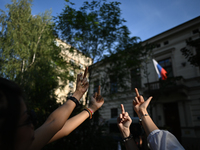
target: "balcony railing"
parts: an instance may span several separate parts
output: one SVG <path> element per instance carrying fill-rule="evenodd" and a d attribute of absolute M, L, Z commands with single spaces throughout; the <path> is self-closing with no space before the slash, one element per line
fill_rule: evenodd
<path fill-rule="evenodd" d="M 150 90 L 150 91 L 154 90 L 158 90 L 163 88 L 167 89 L 169 88 L 173 88 L 183 86 L 183 87 L 186 86 L 183 77 L 172 77 L 170 78 L 166 79 L 168 80 L 162 80 L 154 82 L 147 83 L 145 84 L 146 90 Z"/>

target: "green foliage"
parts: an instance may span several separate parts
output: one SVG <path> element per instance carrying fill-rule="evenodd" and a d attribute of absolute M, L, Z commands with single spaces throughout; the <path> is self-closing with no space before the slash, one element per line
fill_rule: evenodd
<path fill-rule="evenodd" d="M 111 2 L 109 3 L 105 1 L 100 1 L 84 2 L 82 7 L 78 10 L 74 9 L 71 5 L 66 5 L 65 8 L 61 14 L 55 18 L 57 26 L 57 30 L 61 33 L 61 38 L 65 40 L 70 44 L 80 50 L 80 51 L 94 59 L 96 61 L 101 60 L 105 54 L 111 54 L 117 51 L 122 50 L 126 48 L 128 44 L 133 45 L 131 44 L 135 42 L 136 38 L 129 38 L 130 33 L 127 27 L 123 24 L 125 21 L 121 16 L 121 11 L 119 7 L 120 2 Z"/>
<path fill-rule="evenodd" d="M 200 66 L 200 58 L 199 60 L 200 56 L 200 38 L 199 38 L 195 40 L 186 40 L 186 42 L 187 46 L 181 49 L 182 55 L 184 55 L 187 60 L 192 64 L 190 65 L 199 66 Z"/>
<path fill-rule="evenodd" d="M 6 5 L 7 10 L 8 8 L 8 13 L 1 10 L 0 19 L 0 30 L 1 28 L 0 37 L 0 76 L 12 80 L 21 85 L 26 95 L 26 100 L 30 108 L 34 110 L 38 115 L 39 124 L 41 125 L 45 120 L 48 115 L 60 105 L 56 103 L 56 99 L 55 90 L 59 86 L 58 81 L 59 83 L 58 76 L 66 85 L 66 82 L 69 77 L 66 63 L 60 54 L 61 52 L 61 48 L 55 45 L 54 41 L 57 39 L 54 35 L 55 31 L 53 30 L 54 24 L 52 21 L 51 13 L 47 11 L 38 15 L 32 15 L 31 12 L 32 0 L 18 0 L 20 1 L 13 0 L 11 4 Z"/>
<path fill-rule="evenodd" d="M 75 7 L 68 2 L 61 14 L 55 18 L 56 23 L 56 27 L 61 36 L 61 39 L 65 39 L 69 44 L 75 47 L 88 56 L 90 56 L 96 62 L 101 61 L 100 64 L 103 65 L 96 70 L 95 69 L 98 65 L 90 68 L 90 77 L 92 74 L 94 69 L 96 73 L 104 73 L 101 77 L 101 83 L 102 91 L 109 91 L 110 84 L 109 81 L 110 75 L 116 77 L 118 89 L 122 92 L 127 90 L 127 82 L 130 82 L 130 78 L 129 76 L 131 68 L 140 67 L 143 60 L 141 58 L 147 51 L 147 45 L 143 46 L 139 37 L 130 37 L 130 32 L 127 26 L 123 25 L 126 21 L 121 17 L 120 2 L 112 1 L 114 2 L 106 2 L 106 0 L 100 1 L 96 1 L 94 0 L 90 2 L 84 1 L 83 6 L 78 9 L 72 8 Z"/>

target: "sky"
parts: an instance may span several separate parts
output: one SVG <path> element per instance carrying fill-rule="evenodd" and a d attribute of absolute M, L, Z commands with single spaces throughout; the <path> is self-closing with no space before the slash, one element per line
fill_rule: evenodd
<path fill-rule="evenodd" d="M 115 0 L 116 1 L 121 2 L 120 9 L 121 7 L 122 17 L 127 21 L 125 24 L 129 29 L 131 33 L 131 36 L 136 36 L 140 37 L 142 41 L 143 41 L 154 36 L 170 29 L 174 27 L 190 20 L 196 17 L 200 16 L 200 0 L 164 0 L 166 1 L 160 0 Z M 44 12 L 51 9 L 52 11 L 52 16 L 56 16 L 61 13 L 64 8 L 66 4 L 64 0 L 33 0 L 32 13 L 34 15 Z M 5 6 L 7 3 L 11 3 L 11 0 L 0 0 L 0 9 L 5 10 Z M 71 0 L 71 2 L 75 3 L 75 8 L 79 8 L 85 0 Z M 107 0 L 108 2 L 115 1 L 113 0 Z M 91 0 L 87 0 L 90 2 Z"/>

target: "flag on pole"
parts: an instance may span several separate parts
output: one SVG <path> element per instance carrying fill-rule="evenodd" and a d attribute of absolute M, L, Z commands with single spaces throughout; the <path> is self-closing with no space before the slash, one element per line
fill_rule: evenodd
<path fill-rule="evenodd" d="M 162 80 L 166 80 L 167 78 L 167 74 L 166 76 L 167 72 L 167 71 L 159 65 L 157 61 L 153 59 L 153 63 L 157 74 L 159 79 L 161 78 Z"/>

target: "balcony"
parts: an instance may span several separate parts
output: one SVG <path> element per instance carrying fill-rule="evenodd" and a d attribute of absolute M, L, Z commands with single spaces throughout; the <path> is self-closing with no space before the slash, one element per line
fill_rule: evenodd
<path fill-rule="evenodd" d="M 189 88 L 186 86 L 185 81 L 183 77 L 179 76 L 180 77 L 170 77 L 166 80 L 162 80 L 154 82 L 147 83 L 145 84 L 145 88 L 144 93 L 148 95 L 154 96 L 158 94 L 158 93 L 161 94 L 166 94 L 176 92 L 178 92 L 182 94 L 187 95 L 187 92 Z"/>

